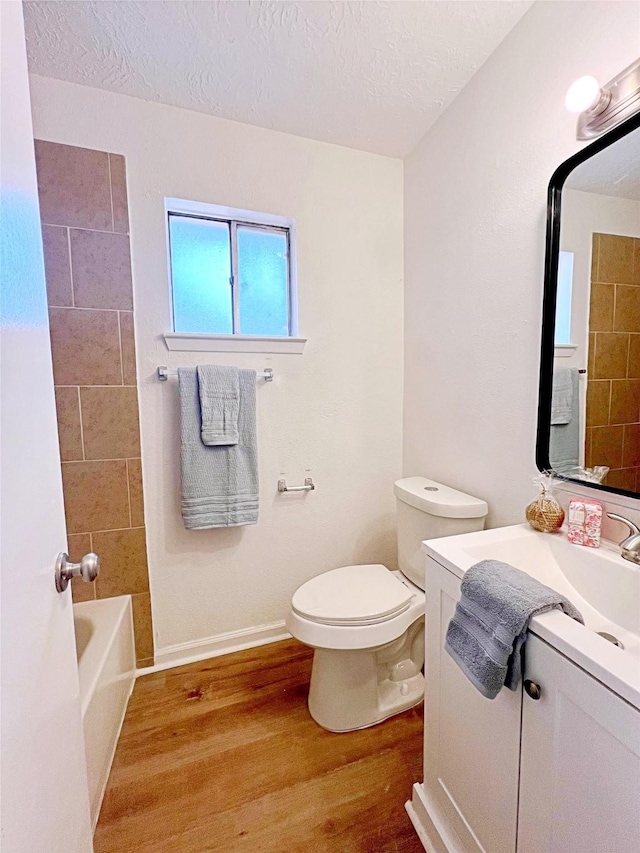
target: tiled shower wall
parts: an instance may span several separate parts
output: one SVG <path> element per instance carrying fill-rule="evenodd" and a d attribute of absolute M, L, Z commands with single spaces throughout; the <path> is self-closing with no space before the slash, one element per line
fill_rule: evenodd
<path fill-rule="evenodd" d="M 608 485 L 633 491 L 640 491 L 640 238 L 595 233 L 593 237 L 592 256 L 587 403 L 586 466 L 607 465 L 611 469 L 605 481 Z"/>
<path fill-rule="evenodd" d="M 128 216 L 124 157 L 120 155 L 36 140 L 36 157 L 47 288 L 69 554 L 76 561 L 91 550 L 101 556 L 101 571 L 95 585 L 73 580 L 73 601 L 132 594 L 137 661 L 139 666 L 152 665 L 154 653 L 144 519 Z"/>

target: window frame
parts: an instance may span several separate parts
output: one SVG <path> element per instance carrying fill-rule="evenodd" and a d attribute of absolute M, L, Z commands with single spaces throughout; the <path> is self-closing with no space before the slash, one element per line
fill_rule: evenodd
<path fill-rule="evenodd" d="M 295 218 L 207 203 L 174 198 L 164 198 L 165 237 L 166 243 L 170 322 L 171 331 L 164 334 L 168 349 L 201 350 L 288 352 L 302 352 L 306 339 L 298 337 L 298 323 L 296 225 Z M 176 332 L 175 327 L 173 277 L 171 261 L 170 215 L 213 220 L 228 224 L 230 229 L 230 242 L 232 285 L 232 330 L 231 334 Z M 269 336 L 247 335 L 235 330 L 240 328 L 240 307 L 237 246 L 237 229 L 239 225 L 285 232 L 287 239 L 288 263 L 288 278 L 289 334 L 285 336 Z"/>

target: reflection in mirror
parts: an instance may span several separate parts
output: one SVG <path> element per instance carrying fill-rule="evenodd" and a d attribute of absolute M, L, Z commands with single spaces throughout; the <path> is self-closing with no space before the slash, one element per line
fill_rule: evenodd
<path fill-rule="evenodd" d="M 566 476 L 602 484 L 612 489 L 640 494 L 640 129 L 635 129 L 578 165 L 567 177 L 562 190 L 554 340 L 555 344 L 549 436 L 549 460 L 552 469 Z"/>

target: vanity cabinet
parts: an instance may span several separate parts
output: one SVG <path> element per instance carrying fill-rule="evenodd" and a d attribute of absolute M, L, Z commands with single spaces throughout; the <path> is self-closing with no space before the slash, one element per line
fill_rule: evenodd
<path fill-rule="evenodd" d="M 522 693 L 504 690 L 491 702 L 481 696 L 444 649 L 446 631 L 460 595 L 460 579 L 429 557 L 426 578 L 426 648 L 425 741 L 423 793 L 430 819 L 435 823 L 428 840 L 438 853 L 442 850 L 470 853 L 513 853 L 516 844 L 520 735 Z M 446 846 L 437 846 L 436 835 L 442 836 Z"/>
<path fill-rule="evenodd" d="M 527 639 L 525 676 L 540 686 L 540 699 L 536 701 L 524 694 L 522 716 L 520 794 L 517 853 L 638 853 L 640 834 L 640 743 L 637 732 L 637 710 L 534 634 Z"/>
<path fill-rule="evenodd" d="M 535 700 L 522 690 L 503 690 L 494 701 L 482 697 L 443 648 L 447 627 L 460 595 L 460 579 L 433 559 L 427 557 L 426 668 L 424 783 L 416 786 L 408 811 L 426 849 L 435 853 L 638 853 L 640 834 L 640 743 L 638 739 L 638 710 L 534 634 L 527 639 L 525 677 L 540 685 L 540 698 Z"/>

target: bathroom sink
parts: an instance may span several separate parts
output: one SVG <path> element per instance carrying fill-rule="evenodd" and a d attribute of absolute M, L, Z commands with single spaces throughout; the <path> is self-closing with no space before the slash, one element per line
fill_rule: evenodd
<path fill-rule="evenodd" d="M 498 559 L 522 570 L 564 595 L 579 609 L 585 620 L 584 626 L 557 610 L 537 617 L 531 621 L 531 631 L 555 647 L 640 709 L 640 567 L 621 558 L 618 546 L 603 541 L 599 550 L 570 544 L 564 533 L 546 534 L 535 532 L 527 524 L 508 527 L 423 542 L 424 552 L 460 578 L 472 564 L 484 559 Z"/>

